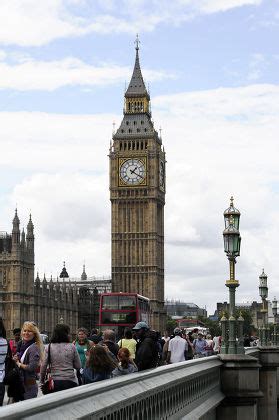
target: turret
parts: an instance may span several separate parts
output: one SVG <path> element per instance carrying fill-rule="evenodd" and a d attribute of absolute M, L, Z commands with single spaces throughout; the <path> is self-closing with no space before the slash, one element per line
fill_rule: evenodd
<path fill-rule="evenodd" d="M 27 232 L 26 241 L 27 249 L 32 250 L 34 250 L 34 226 L 32 221 L 31 214 L 30 215 L 29 221 L 27 227 Z"/>
<path fill-rule="evenodd" d="M 20 244 L 20 231 L 19 224 L 20 226 L 20 221 L 17 214 L 17 208 L 15 211 L 15 215 L 13 220 L 12 239 L 12 250 L 16 250 L 19 248 Z"/>
<path fill-rule="evenodd" d="M 62 278 L 63 278 L 64 281 L 66 279 L 64 278 L 69 278 L 69 276 L 66 269 L 65 264 L 65 260 L 63 263 L 63 268 L 61 272 L 59 277 Z"/>
<path fill-rule="evenodd" d="M 81 280 L 84 281 L 88 280 L 87 279 L 87 275 L 85 271 L 85 263 L 83 266 L 83 271 L 81 276 Z"/>
<path fill-rule="evenodd" d="M 25 238 L 25 233 L 24 228 L 23 228 L 21 236 L 21 246 L 22 250 L 24 250 L 26 245 Z"/>

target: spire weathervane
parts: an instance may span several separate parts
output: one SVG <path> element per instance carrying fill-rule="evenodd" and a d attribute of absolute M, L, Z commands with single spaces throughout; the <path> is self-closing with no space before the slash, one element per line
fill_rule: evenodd
<path fill-rule="evenodd" d="M 139 48 L 140 40 L 139 41 L 139 36 L 137 33 L 135 43 L 136 46 L 135 48 L 138 52 Z"/>

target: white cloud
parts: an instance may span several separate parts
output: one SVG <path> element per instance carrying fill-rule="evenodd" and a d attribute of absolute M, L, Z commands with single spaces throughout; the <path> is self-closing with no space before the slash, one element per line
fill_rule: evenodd
<path fill-rule="evenodd" d="M 258 293 L 258 277 L 263 266 L 269 276 L 270 293 L 278 295 L 277 230 L 279 219 L 278 130 L 279 87 L 275 85 L 255 85 L 250 87 L 221 89 L 158 97 L 153 99 L 153 114 L 157 127 L 163 126 L 163 140 L 167 155 L 167 189 L 165 218 L 166 258 L 166 296 L 190 300 L 213 309 L 214 302 L 228 299 L 228 293 L 224 284 L 228 274 L 228 264 L 222 247 L 223 211 L 229 204 L 229 197 L 233 194 L 242 214 L 240 229 L 242 237 L 241 255 L 236 268 L 240 286 L 237 291 L 237 302 L 249 296 L 256 300 Z M 79 275 L 84 257 L 87 262 L 89 275 L 110 273 L 110 216 L 108 162 L 107 158 L 112 120 L 120 121 L 120 115 L 88 115 L 80 116 L 33 113 L 1 113 L 0 118 L 0 160 L 5 178 L 9 179 L 9 171 L 18 172 L 18 178 L 13 187 L 3 194 L 0 208 L 1 230 L 9 230 L 16 201 L 20 214 L 26 220 L 31 207 L 36 228 L 36 264 L 49 275 L 51 270 L 55 275 L 64 259 L 69 260 L 71 275 Z"/>
<path fill-rule="evenodd" d="M 201 13 L 203 14 L 221 12 L 247 5 L 259 5 L 263 0 L 174 0 L 170 2 L 166 0 L 144 0 L 132 3 L 125 0 L 93 3 L 89 0 L 74 1 L 70 0 L 50 0 L 46 1 L 28 0 L 11 0 L 0 2 L 0 44 L 15 44 L 23 46 L 40 46 L 59 38 L 82 36 L 89 33 L 129 33 L 134 35 L 138 31 L 152 31 L 161 23 L 176 25 L 186 21 Z"/>
<path fill-rule="evenodd" d="M 262 4 L 262 0 L 201 0 L 197 2 L 197 3 L 202 12 L 209 13 L 223 12 L 234 8 L 250 5 L 255 6 Z"/>
<path fill-rule="evenodd" d="M 5 52 L 0 53 L 0 89 L 13 89 L 21 91 L 34 90 L 43 90 L 52 91 L 64 86 L 76 86 L 74 85 L 89 86 L 105 85 L 123 82 L 123 77 L 129 79 L 131 72 L 131 68 L 110 64 L 103 64 L 99 66 L 90 65 L 74 57 L 68 57 L 61 60 L 53 61 L 37 61 L 25 55 L 13 54 L 12 58 L 17 62 L 12 64 L 2 61 L 5 57 Z M 147 70 L 143 70 L 148 80 L 161 80 L 165 78 L 173 78 L 174 74 L 168 74 L 162 71 Z"/>

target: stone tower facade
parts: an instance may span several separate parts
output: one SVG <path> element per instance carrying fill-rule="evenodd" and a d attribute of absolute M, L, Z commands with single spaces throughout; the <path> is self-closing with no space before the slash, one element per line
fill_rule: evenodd
<path fill-rule="evenodd" d="M 34 227 L 32 222 L 31 215 L 27 226 L 27 235 L 24 230 L 20 231 L 20 223 L 16 209 L 13 221 L 12 235 L 5 232 L 0 232 L 0 314 L 4 320 L 7 331 L 10 334 L 13 328 L 21 326 L 25 320 L 34 320 L 33 308 L 34 302 L 33 290 L 34 284 Z"/>
<path fill-rule="evenodd" d="M 151 327 L 157 330 L 161 330 L 165 327 L 164 292 L 164 215 L 165 193 L 165 154 L 160 137 L 155 129 L 151 118 L 150 97 L 143 79 L 139 59 L 139 48 L 137 39 L 135 64 L 131 80 L 125 94 L 124 115 L 120 126 L 114 134 L 109 156 L 110 160 L 110 187 L 112 235 L 112 290 L 116 292 L 135 292 L 149 298 L 151 303 Z"/>
<path fill-rule="evenodd" d="M 104 288 L 110 288 L 110 281 L 94 280 L 87 279 L 84 265 L 81 279 L 70 279 L 66 269 L 65 264 L 58 279 L 46 279 L 45 274 L 41 280 L 38 273 L 34 280 L 34 228 L 31 216 L 28 222 L 26 236 L 24 230 L 20 231 L 20 222 L 16 210 L 13 222 L 12 233 L 0 232 L 0 317 L 2 317 L 9 337 L 13 336 L 12 329 L 21 327 L 26 320 L 34 321 L 38 326 L 40 331 L 50 335 L 58 322 L 64 322 L 69 325 L 71 333 L 74 335 L 78 327 L 85 327 L 89 329 L 97 326 L 98 322 L 99 297 Z"/>

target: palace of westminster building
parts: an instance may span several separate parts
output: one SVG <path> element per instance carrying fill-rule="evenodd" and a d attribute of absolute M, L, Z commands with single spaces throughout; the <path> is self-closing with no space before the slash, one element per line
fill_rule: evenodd
<path fill-rule="evenodd" d="M 112 272 L 111 279 L 87 279 L 85 268 L 79 280 L 69 279 L 65 264 L 58 279 L 35 278 L 34 267 L 34 226 L 30 215 L 26 233 L 20 230 L 20 222 L 16 210 L 13 222 L 12 233 L 0 232 L 0 314 L 10 336 L 14 327 L 20 327 L 25 320 L 34 320 L 42 331 L 49 333 L 61 318 L 68 324 L 73 332 L 80 326 L 91 328 L 98 323 L 98 296 L 102 291 L 125 292 L 134 292 L 150 298 L 151 308 L 151 326 L 158 331 L 164 328 L 166 313 L 164 307 L 164 219 L 165 189 L 165 154 L 161 139 L 154 127 L 151 117 L 150 98 L 142 76 L 139 60 L 138 39 L 136 45 L 136 55 L 133 73 L 128 87 L 125 93 L 125 104 L 122 122 L 113 136 L 109 153 L 110 167 L 111 235 L 111 260 Z"/>

